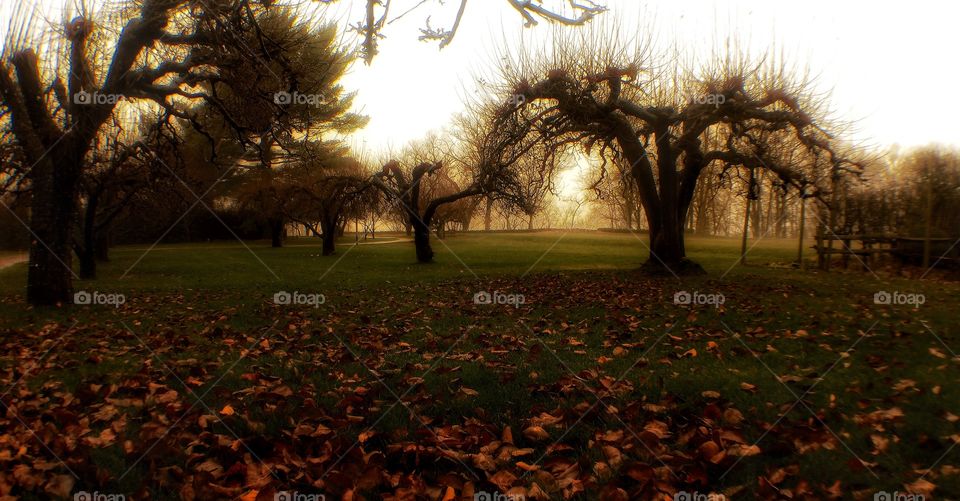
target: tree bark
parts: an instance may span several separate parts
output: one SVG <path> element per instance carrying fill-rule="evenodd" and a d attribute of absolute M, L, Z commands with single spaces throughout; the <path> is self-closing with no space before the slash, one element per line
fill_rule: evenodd
<path fill-rule="evenodd" d="M 74 217 L 76 213 L 76 199 L 79 189 L 79 173 L 82 166 L 82 157 L 72 159 L 65 155 L 56 162 L 43 161 L 35 167 L 31 177 L 33 189 L 31 204 L 30 228 L 34 236 L 30 244 L 27 295 L 28 303 L 36 305 L 66 304 L 72 302 L 73 287 L 72 252 Z"/>
<path fill-rule="evenodd" d="M 336 250 L 335 243 L 336 245 L 336 238 L 333 232 L 324 232 L 322 239 L 322 256 L 329 256 L 335 254 Z"/>
<path fill-rule="evenodd" d="M 746 259 L 748 236 L 750 225 L 751 208 L 754 203 L 756 184 L 755 169 L 750 167 L 747 191 L 747 195 L 745 203 L 744 218 L 741 239 L 741 251 L 739 260 L 739 264 L 746 265 Z M 756 228 L 753 230 L 756 232 Z M 756 234 L 753 236 L 756 238 Z"/>
<path fill-rule="evenodd" d="M 83 216 L 83 229 L 82 240 L 76 249 L 80 267 L 80 279 L 95 279 L 97 272 L 96 251 L 96 214 L 99 203 L 99 195 L 95 193 L 88 197 Z"/>
<path fill-rule="evenodd" d="M 488 232 L 491 230 L 492 214 L 493 201 L 491 196 L 487 196 L 486 199 L 484 219 L 484 231 Z"/>
<path fill-rule="evenodd" d="M 335 215 L 325 214 L 321 214 L 320 223 L 322 234 L 321 233 L 322 247 L 322 255 L 325 256 L 333 255 L 336 250 L 336 241 L 339 229 L 339 225 L 337 223 L 338 217 Z"/>
<path fill-rule="evenodd" d="M 80 279 L 96 279 L 97 269 L 96 260 L 93 253 L 86 249 L 83 249 L 78 255 Z"/>
<path fill-rule="evenodd" d="M 100 262 L 109 262 L 109 251 L 110 243 L 109 232 L 107 228 L 99 228 L 96 232 L 94 239 L 94 252 L 96 260 Z"/>
<path fill-rule="evenodd" d="M 798 224 L 799 227 L 798 232 L 798 242 L 797 261 L 801 270 L 805 270 L 805 266 L 803 258 L 804 238 L 805 221 L 806 217 L 805 215 L 806 205 L 804 195 L 805 189 L 801 189 L 799 200 L 800 204 L 800 214 Z"/>
<path fill-rule="evenodd" d="M 283 245 L 285 234 L 285 226 L 283 218 L 272 218 L 269 222 L 271 237 L 271 244 L 273 248 L 281 248 Z"/>
<path fill-rule="evenodd" d="M 421 263 L 427 263 L 432 262 L 434 254 L 431 248 L 429 223 L 414 215 L 411 219 L 411 225 L 413 229 L 417 260 Z"/>
<path fill-rule="evenodd" d="M 333 255 L 336 250 L 336 237 L 335 224 L 327 223 L 322 223 L 322 255 L 325 256 Z"/>

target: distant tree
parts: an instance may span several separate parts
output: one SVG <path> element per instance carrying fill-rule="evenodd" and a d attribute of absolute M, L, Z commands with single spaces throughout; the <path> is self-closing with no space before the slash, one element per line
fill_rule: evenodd
<path fill-rule="evenodd" d="M 610 222 L 611 228 L 620 228 L 631 230 L 643 228 L 641 216 L 642 212 L 636 185 L 633 180 L 629 171 L 629 165 L 621 158 L 603 158 L 599 160 L 613 163 L 612 168 L 599 168 L 593 169 L 594 177 L 591 181 L 589 187 L 593 197 L 590 201 L 592 206 L 596 207 L 600 216 Z"/>
<path fill-rule="evenodd" d="M 25 1 L 10 20 L 0 65 L 0 108 L 8 120 L 7 126 L 22 154 L 25 171 L 17 174 L 26 178 L 30 186 L 32 239 L 26 299 L 32 304 L 47 305 L 70 302 L 72 294 L 72 243 L 81 182 L 94 141 L 119 104 L 127 100 L 152 103 L 172 116 L 192 121 L 190 106 L 201 100 L 222 114 L 241 139 L 250 133 L 216 90 L 230 83 L 235 88 L 250 86 L 259 79 L 274 78 L 283 65 L 268 65 L 272 70 L 239 76 L 234 61 L 224 55 L 243 56 L 247 61 L 272 62 L 277 55 L 272 42 L 257 25 L 262 13 L 269 9 L 270 2 L 231 0 L 213 3 L 193 0 L 152 0 L 116 7 L 112 4 L 98 12 L 86 11 L 68 23 L 55 36 L 47 36 L 42 19 L 33 13 L 34 4 Z M 249 114 L 264 109 L 263 103 L 275 106 L 272 95 L 258 95 L 246 100 L 242 113 Z M 257 43 L 242 42 L 249 32 Z M 103 23 L 99 31 L 94 19 Z"/>
<path fill-rule="evenodd" d="M 443 167 L 442 163 L 422 163 L 405 170 L 398 161 L 393 160 L 385 164 L 382 170 L 371 179 L 374 185 L 380 189 L 387 196 L 397 201 L 400 207 L 405 213 L 409 226 L 413 229 L 417 260 L 424 263 L 433 261 L 433 253 L 430 243 L 431 224 L 438 208 L 444 203 L 448 203 L 465 197 L 483 193 L 477 188 L 475 193 L 467 193 L 462 196 L 458 193 L 452 194 L 445 198 L 430 202 L 426 208 L 421 208 L 421 190 L 424 184 L 424 177 L 431 175 Z"/>
<path fill-rule="evenodd" d="M 501 111 L 516 106 L 510 103 L 483 102 L 460 116 L 448 139 L 454 143 L 444 147 L 434 140 L 426 154 L 419 153 L 409 157 L 418 163 L 406 168 L 398 161 L 389 161 L 371 181 L 389 197 L 398 201 L 405 212 L 413 232 L 418 262 L 432 262 L 433 254 L 430 242 L 430 233 L 436 215 L 445 205 L 487 193 L 507 194 L 515 183 L 519 161 L 531 152 L 544 138 L 530 123 L 514 114 Z M 464 182 L 458 184 L 459 191 L 443 194 L 424 202 L 420 195 L 428 187 L 425 181 L 442 169 L 451 167 L 463 173 Z"/>
<path fill-rule="evenodd" d="M 926 235 L 928 223 L 931 237 L 956 237 L 960 231 L 960 151 L 937 145 L 930 145 L 901 152 L 892 152 L 869 163 L 866 170 L 863 183 L 849 183 L 843 190 L 842 202 L 837 204 L 837 209 L 843 211 L 839 218 L 859 232 L 870 233 L 885 233 L 903 236 L 921 237 Z"/>
<path fill-rule="evenodd" d="M 259 43 L 260 39 L 269 40 L 273 58 L 266 68 L 258 61 L 249 59 L 241 49 L 220 56 L 230 63 L 230 76 L 226 84 L 213 84 L 211 89 L 231 111 L 231 115 L 250 133 L 239 141 L 250 146 L 247 157 L 237 164 L 239 203 L 258 214 L 269 229 L 272 247 L 281 247 L 285 234 L 288 199 L 279 185 L 283 183 L 281 170 L 301 160 L 296 155 L 304 150 L 301 143 L 320 141 L 351 132 L 365 125 L 368 118 L 350 112 L 355 94 L 346 92 L 339 82 L 354 61 L 354 54 L 340 42 L 338 28 L 328 22 L 314 28 L 312 19 L 298 19 L 295 11 L 284 9 L 275 9 L 261 12 L 257 20 L 258 32 L 247 34 L 246 45 Z M 249 82 L 241 87 L 231 83 L 240 81 Z M 260 96 L 269 96 L 273 101 L 260 100 Z M 250 102 L 262 104 L 250 108 Z"/>
<path fill-rule="evenodd" d="M 445 238 L 448 226 L 454 224 L 462 225 L 464 220 L 470 218 L 470 212 L 474 205 L 474 196 L 469 196 L 439 206 L 431 222 L 431 226 L 438 238 Z M 433 200 L 454 195 L 462 191 L 460 184 L 450 174 L 448 169 L 439 169 L 423 180 L 420 195 L 421 199 L 420 206 L 427 207 Z"/>
<path fill-rule="evenodd" d="M 788 134 L 811 154 L 822 153 L 833 158 L 836 166 L 844 162 L 833 150 L 831 134 L 826 131 L 825 105 L 807 81 L 793 77 L 784 67 L 769 63 L 758 66 L 736 61 L 733 55 L 715 65 L 676 73 L 644 73 L 643 69 L 668 67 L 643 45 L 629 52 L 618 46 L 614 35 L 595 31 L 576 38 L 556 39 L 552 56 L 526 54 L 503 66 L 507 94 L 522 96 L 524 104 L 516 113 L 558 136 L 575 137 L 609 155 L 622 158 L 629 165 L 649 227 L 651 256 L 646 266 L 651 272 L 702 273 L 700 266 L 686 259 L 683 231 L 691 201 L 702 173 L 712 162 L 769 170 L 794 183 L 802 184 L 802 173 L 767 157 L 761 137 L 766 131 Z"/>
<path fill-rule="evenodd" d="M 177 137 L 164 133 L 164 128 L 170 127 L 164 119 L 156 123 L 142 123 L 124 139 L 123 124 L 116 124 L 95 140 L 95 145 L 81 179 L 79 233 L 73 246 L 79 262 L 80 278 L 89 279 L 96 278 L 98 261 L 108 261 L 109 227 L 137 198 L 143 191 L 154 185 L 157 178 L 169 176 L 168 168 L 152 152 L 177 147 Z"/>
<path fill-rule="evenodd" d="M 496 190 L 502 203 L 522 215 L 526 221 L 528 230 L 532 230 L 534 226 L 534 219 L 544 208 L 547 194 L 553 190 L 553 178 L 559 167 L 560 159 L 565 158 L 564 149 L 554 144 L 538 143 L 525 154 L 518 159 L 516 167 L 508 171 L 498 186 Z"/>
<path fill-rule="evenodd" d="M 357 159 L 347 156 L 345 149 L 321 145 L 310 145 L 311 152 L 300 154 L 301 160 L 291 168 L 283 172 L 280 192 L 289 202 L 285 207 L 287 217 L 310 228 L 322 237 L 322 255 L 333 255 L 336 250 L 336 240 L 340 230 L 348 219 L 359 219 L 379 207 L 379 192 L 368 182 L 369 174 Z"/>

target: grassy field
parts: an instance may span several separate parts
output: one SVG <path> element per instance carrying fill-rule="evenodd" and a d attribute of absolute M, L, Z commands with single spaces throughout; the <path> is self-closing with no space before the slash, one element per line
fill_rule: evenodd
<path fill-rule="evenodd" d="M 926 493 L 929 499 L 960 499 L 960 384 L 956 315 L 960 286 L 940 280 L 910 281 L 883 273 L 801 271 L 785 267 L 796 253 L 795 241 L 763 241 L 751 249 L 748 266 L 737 266 L 738 239 L 690 239 L 687 253 L 710 273 L 698 278 L 649 278 L 634 272 L 646 258 L 644 237 L 586 232 L 525 234 L 461 234 L 435 244 L 436 264 L 415 265 L 410 243 L 340 246 L 336 256 L 321 257 L 315 240 L 292 240 L 285 249 L 272 249 L 262 242 L 118 247 L 96 281 L 77 281 L 76 290 L 123 295 L 124 304 L 34 310 L 22 303 L 26 265 L 0 270 L 1 385 L 11 389 L 0 400 L 9 411 L 0 423 L 0 461 L 10 473 L 0 475 L 0 493 L 38 499 L 77 490 L 122 493 L 137 498 L 266 499 L 283 490 L 371 499 L 472 499 L 475 492 L 513 493 L 531 499 L 660 499 L 680 492 L 723 493 L 731 499 L 872 499 L 877 491 Z M 273 296 L 282 291 L 324 295 L 321 305 L 276 305 Z M 922 295 L 922 305 L 875 305 L 875 294 L 883 292 Z M 474 304 L 475 294 L 490 293 L 513 304 Z M 675 304 L 685 293 L 720 304 Z"/>
<path fill-rule="evenodd" d="M 321 257 L 319 242 L 314 239 L 292 239 L 284 249 L 273 249 L 265 242 L 193 244 L 122 247 L 111 250 L 112 262 L 100 267 L 101 279 L 90 284 L 101 288 L 125 292 L 198 289 L 247 291 L 275 289 L 279 286 L 316 288 L 322 291 L 333 291 L 343 287 L 374 287 L 392 283 L 436 281 L 464 277 L 514 276 L 546 271 L 628 270 L 637 268 L 647 259 L 646 236 L 610 233 L 548 232 L 486 235 L 479 233 L 462 234 L 443 241 L 435 240 L 436 264 L 418 267 L 409 244 L 352 245 L 352 239 L 343 240 L 335 257 Z M 740 245 L 737 239 L 705 239 L 689 238 L 689 256 L 700 263 L 716 278 L 735 280 L 742 274 L 735 265 Z M 761 264 L 792 262 L 796 254 L 796 241 L 766 240 L 758 244 L 751 243 L 750 262 Z M 21 292 L 26 283 L 23 268 L 0 271 L 0 294 L 13 295 Z M 81 280 L 76 288 L 85 287 Z"/>

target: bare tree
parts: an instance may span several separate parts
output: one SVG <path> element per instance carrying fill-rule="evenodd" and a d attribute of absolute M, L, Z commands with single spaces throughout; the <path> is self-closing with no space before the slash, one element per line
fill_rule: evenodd
<path fill-rule="evenodd" d="M 515 108 L 515 102 L 485 102 L 477 105 L 467 113 L 462 114 L 450 136 L 453 143 L 443 149 L 443 153 L 422 154 L 411 157 L 413 167 L 405 170 L 399 161 L 388 162 L 372 180 L 388 197 L 399 201 L 413 230 L 418 262 L 432 262 L 433 252 L 430 243 L 430 231 L 436 215 L 443 206 L 465 199 L 488 193 L 509 194 L 517 179 L 515 171 L 519 161 L 543 140 L 543 136 L 533 127 L 531 122 L 503 110 Z M 420 198 L 426 185 L 425 180 L 444 168 L 462 172 L 464 179 L 456 192 L 443 194 L 425 201 Z"/>
<path fill-rule="evenodd" d="M 937 145 L 929 145 L 902 152 L 892 152 L 869 163 L 862 183 L 851 184 L 844 191 L 843 202 L 837 209 L 844 209 L 839 218 L 847 223 L 857 233 L 885 233 L 903 236 L 922 237 L 929 229 L 931 237 L 955 237 L 960 227 L 960 151 Z"/>
<path fill-rule="evenodd" d="M 809 81 L 792 75 L 785 66 L 769 61 L 748 65 L 746 57 L 739 61 L 732 56 L 714 65 L 687 70 L 660 59 L 645 46 L 637 46 L 629 53 L 616 42 L 616 34 L 591 29 L 554 41 L 555 52 L 549 57 L 522 53 L 519 59 L 503 66 L 507 93 L 522 96 L 526 105 L 517 113 L 559 136 L 575 137 L 614 157 L 623 158 L 629 165 L 650 230 L 651 257 L 646 266 L 653 273 L 703 273 L 702 268 L 686 259 L 683 230 L 688 210 L 702 172 L 713 162 L 770 170 L 782 178 L 799 183 L 802 174 L 767 157 L 762 135 L 774 131 L 788 135 L 809 152 L 834 156 L 823 99 L 813 91 Z M 656 71 L 665 67 L 677 67 L 673 74 Z"/>
<path fill-rule="evenodd" d="M 334 255 L 339 230 L 348 218 L 358 219 L 379 206 L 379 194 L 368 181 L 369 175 L 359 161 L 346 155 L 346 150 L 326 145 L 310 145 L 310 152 L 300 155 L 302 159 L 294 167 L 283 172 L 279 192 L 290 202 L 285 205 L 285 215 L 292 220 L 313 228 L 318 224 L 322 241 L 322 255 Z"/>
<path fill-rule="evenodd" d="M 607 8 L 590 0 L 547 0 L 546 5 L 543 0 L 503 0 L 521 15 L 527 27 L 536 26 L 542 20 L 556 24 L 572 26 L 584 25 L 600 13 L 605 12 Z M 382 31 L 390 23 L 409 14 L 424 5 L 427 1 L 421 0 L 411 8 L 396 15 L 391 12 L 392 0 L 364 0 L 364 19 L 352 25 L 351 29 L 362 37 L 362 54 L 365 61 L 370 64 L 378 53 L 379 41 L 384 38 Z M 451 28 L 435 28 L 430 25 L 430 16 L 426 21 L 426 26 L 420 30 L 421 34 L 419 39 L 423 41 L 438 41 L 441 49 L 452 42 L 466 13 L 468 0 L 460 0 Z M 338 0 L 320 0 L 329 3 Z"/>
<path fill-rule="evenodd" d="M 544 207 L 546 197 L 553 189 L 553 178 L 564 155 L 565 149 L 554 144 L 538 143 L 525 154 L 518 159 L 516 167 L 506 172 L 503 180 L 498 184 L 497 193 L 502 206 L 516 211 L 523 215 L 527 222 L 527 229 L 532 231 L 534 224 L 534 218 Z"/>
<path fill-rule="evenodd" d="M 26 172 L 22 173 L 30 184 L 32 205 L 30 226 L 34 237 L 30 252 L 27 297 L 32 304 L 68 303 L 72 295 L 71 244 L 80 183 L 93 141 L 120 103 L 127 100 L 151 102 L 171 116 L 193 121 L 189 105 L 201 100 L 222 114 L 241 139 L 251 133 L 215 90 L 228 83 L 237 87 L 251 84 L 230 73 L 230 62 L 223 54 L 242 54 L 247 60 L 264 62 L 259 78 L 275 78 L 295 90 L 296 82 L 282 77 L 283 61 L 273 66 L 265 62 L 276 60 L 273 44 L 257 26 L 261 13 L 269 9 L 269 2 L 231 0 L 210 6 L 208 2 L 189 0 L 154 0 L 127 5 L 103 7 L 101 12 L 85 12 L 65 24 L 61 38 L 43 36 L 40 18 L 34 16 L 26 3 L 11 20 L 0 63 L 0 106 L 9 116 L 9 127 L 23 155 Z M 248 114 L 276 106 L 272 95 L 259 95 L 247 101 L 244 111 Z M 97 17 L 104 29 L 98 32 L 93 18 Z M 257 43 L 247 43 L 249 32 Z"/>
<path fill-rule="evenodd" d="M 137 198 L 143 191 L 156 184 L 156 179 L 170 176 L 167 162 L 157 157 L 154 151 L 173 151 L 180 145 L 175 127 L 161 119 L 150 124 L 151 115 L 145 115 L 145 121 L 134 126 L 129 135 L 123 130 L 132 124 L 116 123 L 97 138 L 81 180 L 80 209 L 80 232 L 74 243 L 74 249 L 79 261 L 80 278 L 95 279 L 97 270 L 97 261 L 108 261 L 109 227 Z"/>

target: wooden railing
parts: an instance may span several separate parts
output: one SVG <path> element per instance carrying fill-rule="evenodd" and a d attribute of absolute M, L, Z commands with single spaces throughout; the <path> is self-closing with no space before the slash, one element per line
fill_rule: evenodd
<path fill-rule="evenodd" d="M 833 261 L 832 256 L 840 254 L 841 258 L 841 266 L 847 270 L 852 257 L 856 259 L 864 270 L 868 270 L 877 260 L 877 256 L 888 255 L 893 257 L 898 268 L 904 264 L 918 264 L 925 268 L 943 264 L 954 264 L 960 261 L 960 246 L 956 245 L 958 238 L 911 237 L 885 234 L 865 234 L 861 235 L 832 233 L 821 228 L 817 231 L 815 249 L 818 254 L 818 267 L 823 270 L 829 270 Z M 835 241 L 839 246 L 835 247 Z"/>

